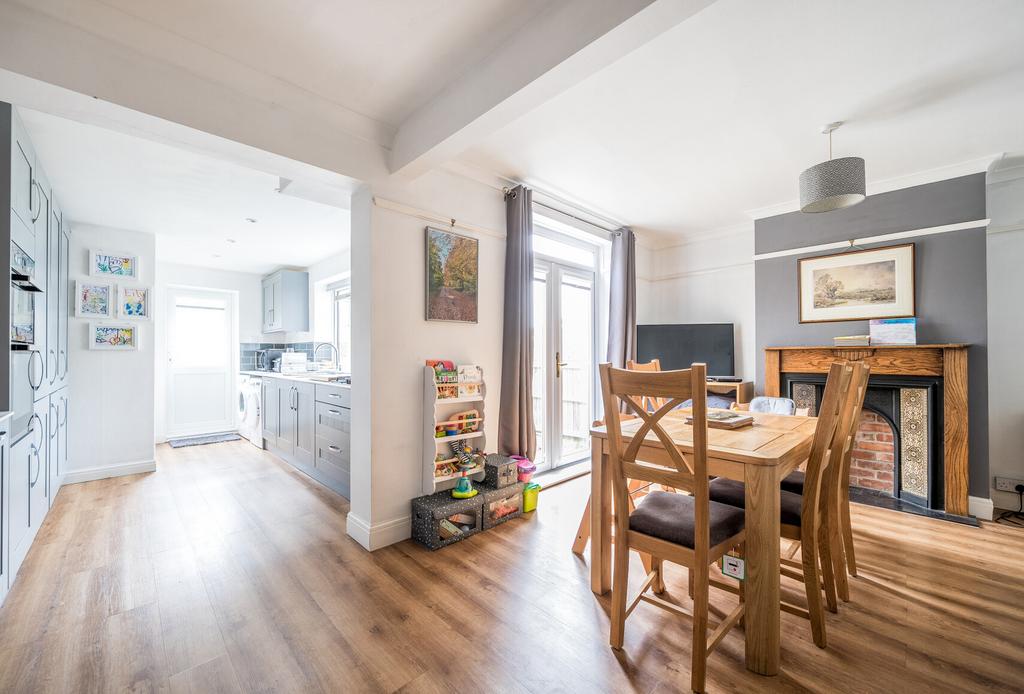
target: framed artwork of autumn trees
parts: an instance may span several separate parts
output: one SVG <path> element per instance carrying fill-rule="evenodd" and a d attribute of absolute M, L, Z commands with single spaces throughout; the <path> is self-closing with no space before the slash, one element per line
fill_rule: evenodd
<path fill-rule="evenodd" d="M 479 243 L 477 239 L 436 228 L 426 227 L 426 319 L 433 321 L 478 322 Z"/>

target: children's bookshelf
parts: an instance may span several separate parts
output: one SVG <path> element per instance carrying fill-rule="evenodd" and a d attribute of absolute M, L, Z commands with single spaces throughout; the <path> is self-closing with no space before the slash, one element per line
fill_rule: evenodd
<path fill-rule="evenodd" d="M 451 442 L 459 442 L 474 449 L 487 450 L 484 429 L 485 414 L 484 409 L 485 386 L 481 369 L 476 369 L 477 381 L 450 381 L 438 382 L 439 371 L 433 366 L 427 364 L 424 368 L 424 404 L 423 495 L 455 487 L 459 478 L 467 476 L 476 481 L 482 480 L 485 473 L 482 456 L 478 465 L 466 470 L 457 469 L 458 459 L 450 447 Z M 437 436 L 439 426 L 444 430 L 444 436 Z"/>

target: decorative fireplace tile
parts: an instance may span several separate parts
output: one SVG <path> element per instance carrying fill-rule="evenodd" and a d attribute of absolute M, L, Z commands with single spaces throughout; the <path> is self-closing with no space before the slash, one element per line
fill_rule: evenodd
<path fill-rule="evenodd" d="M 792 393 L 793 399 L 797 408 L 808 408 L 810 416 L 817 416 L 817 389 L 814 384 L 794 383 L 792 386 Z"/>
<path fill-rule="evenodd" d="M 900 484 L 901 490 L 925 499 L 928 495 L 928 411 L 927 390 L 922 388 L 900 388 L 900 419 L 901 423 L 900 442 Z"/>

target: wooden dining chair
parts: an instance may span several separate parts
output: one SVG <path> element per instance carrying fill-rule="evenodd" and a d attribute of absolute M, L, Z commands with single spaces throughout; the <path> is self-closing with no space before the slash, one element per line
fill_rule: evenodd
<path fill-rule="evenodd" d="M 691 369 L 656 373 L 624 370 L 601 364 L 600 371 L 607 426 L 616 541 L 614 545 L 610 643 L 615 650 L 623 647 L 625 621 L 641 600 L 692 620 L 691 689 L 704 691 L 707 657 L 744 615 L 743 601 L 708 633 L 709 587 L 708 567 L 732 549 L 741 546 L 745 538 L 744 513 L 740 509 L 708 500 L 706 365 L 694 364 Z M 665 584 L 662 576 L 664 560 L 686 566 L 694 578 L 692 611 L 647 592 Z M 661 424 L 664 416 L 687 399 L 693 399 L 693 453 L 688 458 L 681 453 Z M 652 555 L 653 565 L 635 598 L 627 605 L 630 548 Z M 640 480 L 692 489 L 693 496 L 654 490 L 642 499 L 631 513 L 628 509 L 628 480 Z M 625 404 L 641 421 L 628 444 L 624 443 L 619 404 Z M 644 462 L 636 460 L 641 446 L 650 433 L 657 437 L 663 449 L 644 452 Z M 636 399 L 659 398 L 664 402 L 655 412 L 646 412 Z"/>
<path fill-rule="evenodd" d="M 839 598 L 846 602 L 850 600 L 848 575 L 856 577 L 856 566 L 849 501 L 849 480 L 852 452 L 870 376 L 870 366 L 862 362 L 854 362 L 850 365 L 853 370 L 842 413 L 835 435 L 834 454 L 836 465 L 830 467 L 823 485 L 823 491 L 829 544 L 834 566 L 836 588 Z M 799 494 L 804 492 L 805 472 L 797 471 L 785 477 L 781 485 L 783 490 Z"/>
<path fill-rule="evenodd" d="M 806 467 L 803 494 L 780 491 L 781 537 L 799 543 L 800 562 L 784 557 L 780 568 L 782 575 L 801 581 L 805 586 L 806 608 L 784 602 L 780 603 L 783 610 L 810 620 L 814 643 L 822 649 L 827 645 L 822 597 L 823 587 L 830 608 L 834 608 L 836 595 L 834 569 L 826 529 L 823 481 L 831 463 L 838 464 L 839 456 L 833 453 L 836 431 L 840 421 L 853 370 L 848 364 L 836 362 L 830 368 Z M 710 500 L 741 508 L 745 507 L 745 488 L 743 482 L 719 477 L 709 485 Z"/>
<path fill-rule="evenodd" d="M 581 556 L 590 538 L 590 528 L 591 500 L 588 498 L 572 548 L 573 553 Z M 629 482 L 629 496 L 630 512 L 634 507 L 636 498 L 645 495 L 653 487 L 651 483 L 639 480 Z M 640 363 L 631 359 L 626 362 L 627 369 L 632 371 L 653 372 L 661 372 L 660 359 L 654 358 L 650 362 Z M 659 398 L 639 398 L 634 402 L 646 411 L 653 411 L 665 403 Z M 604 426 L 605 422 L 601 420 L 593 421 L 593 426 Z M 640 555 L 645 558 L 644 563 L 646 568 L 650 562 L 645 555 Z M 622 419 L 632 419 L 634 415 L 622 415 Z"/>
<path fill-rule="evenodd" d="M 631 371 L 652 372 L 661 372 L 660 359 L 654 358 L 649 362 L 643 363 L 637 362 L 631 359 L 626 361 L 626 369 Z M 651 412 L 655 411 L 664 404 L 664 400 L 661 398 L 644 397 L 637 402 L 646 411 Z"/>

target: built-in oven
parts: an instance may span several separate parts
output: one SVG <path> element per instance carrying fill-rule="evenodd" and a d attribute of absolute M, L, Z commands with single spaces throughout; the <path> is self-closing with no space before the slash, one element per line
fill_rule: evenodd
<path fill-rule="evenodd" d="M 42 356 L 36 346 L 37 330 L 44 328 L 36 325 L 35 303 L 42 290 L 36 283 L 35 262 L 17 244 L 12 242 L 11 253 L 11 316 L 10 339 L 11 343 L 10 396 L 12 416 L 10 441 L 14 442 L 30 431 L 35 395 L 44 380 L 44 364 Z"/>

